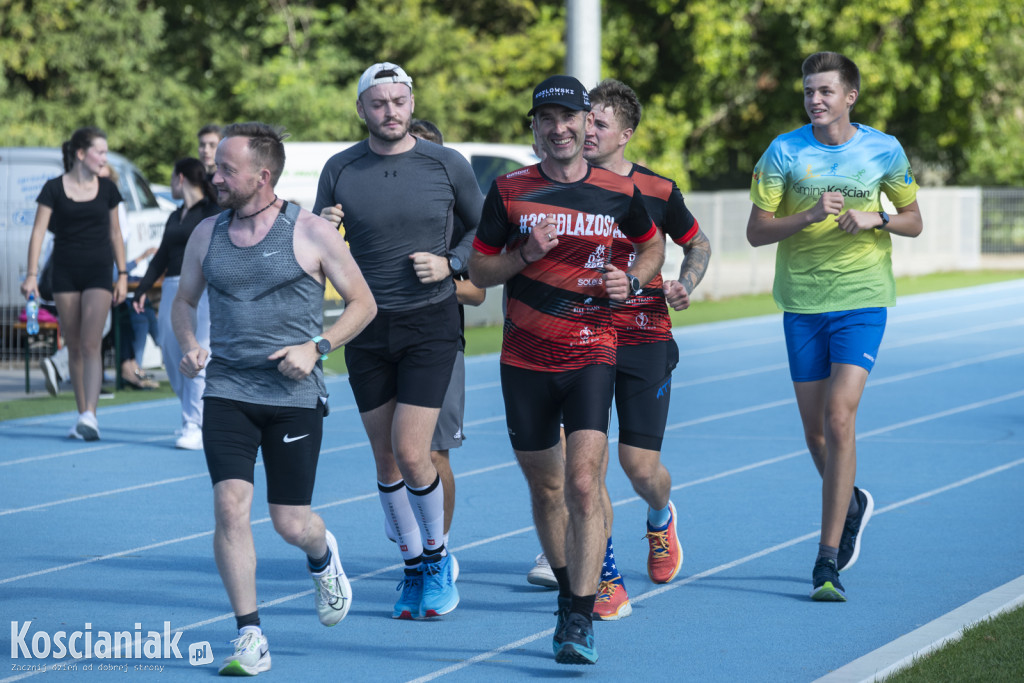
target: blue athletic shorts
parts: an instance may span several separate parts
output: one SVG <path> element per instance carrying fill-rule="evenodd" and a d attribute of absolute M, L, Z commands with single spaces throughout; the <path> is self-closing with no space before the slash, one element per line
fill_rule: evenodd
<path fill-rule="evenodd" d="M 814 314 L 801 314 L 786 312 L 784 316 L 784 328 L 792 382 L 811 382 L 829 377 L 832 363 L 843 363 L 863 367 L 869 372 L 873 369 L 886 325 L 887 309 L 880 307 Z"/>

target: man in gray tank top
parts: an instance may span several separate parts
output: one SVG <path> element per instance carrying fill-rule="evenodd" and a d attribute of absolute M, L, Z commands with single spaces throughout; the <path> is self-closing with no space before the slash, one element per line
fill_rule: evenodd
<path fill-rule="evenodd" d="M 373 65 L 359 79 L 356 113 L 366 122 L 370 137 L 332 157 L 321 172 L 314 212 L 340 225 L 343 218 L 345 236 L 381 310 L 369 327 L 345 348 L 352 390 L 374 454 L 381 503 L 405 563 L 402 591 L 391 616 L 398 619 L 437 617 L 453 610 L 459 602 L 454 561 L 444 546 L 444 485 L 430 456 L 431 439 L 459 348 L 460 322 L 452 274 L 465 271 L 483 202 L 472 168 L 458 152 L 413 137 L 409 132 L 414 106 L 411 78 L 397 65 L 385 62 Z M 467 228 L 460 241 L 449 249 L 457 216 Z"/>
<path fill-rule="evenodd" d="M 256 453 L 261 447 L 267 476 L 267 498 L 274 527 L 285 541 L 304 550 L 315 587 L 314 597 L 320 622 L 331 627 L 345 617 L 351 604 L 351 587 L 342 568 L 336 539 L 310 507 L 327 399 L 321 364 L 331 350 L 347 343 L 365 327 L 377 312 L 372 294 L 343 240 L 330 223 L 277 198 L 274 187 L 285 165 L 281 130 L 258 122 L 228 125 L 217 151 L 214 183 L 224 212 L 199 224 L 188 242 L 171 314 L 175 333 L 183 353 L 181 372 L 190 378 L 206 367 L 203 442 L 214 491 L 215 522 L 214 553 L 239 629 L 234 652 L 224 660 L 220 674 L 251 676 L 271 668 L 267 640 L 260 627 L 255 580 L 255 555 L 250 521 Z M 322 330 L 322 299 L 328 279 L 346 301 L 344 313 L 328 330 Z M 200 347 L 196 338 L 196 307 L 204 289 L 208 289 L 211 323 L 210 350 Z"/>

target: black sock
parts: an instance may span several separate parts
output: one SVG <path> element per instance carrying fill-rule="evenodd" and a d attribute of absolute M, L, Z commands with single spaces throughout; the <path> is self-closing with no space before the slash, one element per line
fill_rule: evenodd
<path fill-rule="evenodd" d="M 446 553 L 444 544 L 430 551 L 424 549 L 422 556 L 422 562 L 429 563 L 440 561 Z"/>
<path fill-rule="evenodd" d="M 257 610 L 249 614 L 238 616 L 236 614 L 236 628 L 239 630 L 246 626 L 260 626 L 260 620 L 258 614 L 258 610 Z"/>
<path fill-rule="evenodd" d="M 552 567 L 552 571 L 558 584 L 558 596 L 564 598 L 569 598 L 571 595 L 571 590 L 569 576 L 567 566 L 559 568 Z"/>
<path fill-rule="evenodd" d="M 573 594 L 571 597 L 571 604 L 570 611 L 585 615 L 589 620 L 592 616 L 596 598 L 596 594 L 591 594 L 587 596 L 580 596 Z"/>
<path fill-rule="evenodd" d="M 307 555 L 307 560 L 310 571 L 314 573 L 319 573 L 325 570 L 329 565 L 331 557 L 331 551 L 328 546 L 326 554 L 321 558 L 317 559 Z"/>

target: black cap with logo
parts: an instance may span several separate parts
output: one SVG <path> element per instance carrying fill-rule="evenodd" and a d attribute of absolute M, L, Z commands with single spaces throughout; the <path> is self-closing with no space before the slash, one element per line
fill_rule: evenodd
<path fill-rule="evenodd" d="M 578 79 L 565 75 L 555 75 L 546 79 L 535 88 L 533 94 L 533 104 L 527 116 L 532 116 L 539 107 L 550 104 L 563 106 L 576 111 L 591 111 L 591 106 L 588 91 Z"/>

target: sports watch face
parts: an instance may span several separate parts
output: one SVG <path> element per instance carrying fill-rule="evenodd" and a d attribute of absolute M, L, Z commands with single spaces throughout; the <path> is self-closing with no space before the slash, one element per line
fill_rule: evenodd
<path fill-rule="evenodd" d="M 325 355 L 329 353 L 331 349 L 331 343 L 325 339 L 321 339 L 316 343 L 318 352 L 322 355 Z"/>
<path fill-rule="evenodd" d="M 453 255 L 448 258 L 450 268 L 453 273 L 460 273 L 463 269 L 463 263 L 458 256 Z"/>

